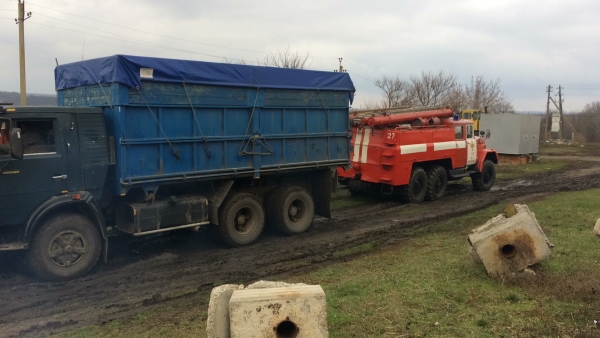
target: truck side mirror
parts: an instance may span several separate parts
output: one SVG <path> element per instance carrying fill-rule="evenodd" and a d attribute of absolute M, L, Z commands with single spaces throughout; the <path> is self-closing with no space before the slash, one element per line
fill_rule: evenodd
<path fill-rule="evenodd" d="M 10 140 L 11 154 L 12 158 L 17 159 L 23 159 L 23 142 L 21 136 L 22 136 L 21 129 L 19 128 L 12 128 L 10 131 Z"/>
<path fill-rule="evenodd" d="M 487 128 L 486 133 L 487 137 L 485 138 L 490 138 L 491 134 L 490 130 L 488 129 Z"/>
<path fill-rule="evenodd" d="M 481 130 L 479 133 L 482 138 L 484 137 L 486 133 L 484 132 L 486 131 Z"/>

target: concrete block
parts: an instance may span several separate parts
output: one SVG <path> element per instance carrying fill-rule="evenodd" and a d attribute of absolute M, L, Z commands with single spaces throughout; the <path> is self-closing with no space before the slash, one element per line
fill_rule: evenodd
<path fill-rule="evenodd" d="M 482 226 L 472 231 L 468 238 L 478 257 L 490 275 L 505 275 L 510 273 L 519 272 L 532 265 L 547 259 L 551 254 L 552 246 L 543 232 L 533 212 L 525 205 L 514 204 L 505 209 L 505 213 L 492 218 Z M 475 256 L 472 252 L 471 257 Z"/>
<path fill-rule="evenodd" d="M 244 289 L 254 289 L 275 288 L 288 287 L 299 286 L 306 286 L 306 284 L 302 283 L 291 283 L 268 281 L 261 281 L 263 280 L 256 282 L 249 285 Z"/>
<path fill-rule="evenodd" d="M 229 303 L 230 323 L 231 338 L 319 338 L 328 337 L 327 317 L 325 295 L 323 289 L 317 285 L 299 286 L 259 289 L 250 289 L 234 291 Z"/>
<path fill-rule="evenodd" d="M 226 284 L 214 288 L 211 292 L 208 311 L 207 324 L 207 338 L 230 338 L 229 302 L 232 295 L 235 290 L 240 290 L 244 288 L 244 285 Z"/>
<path fill-rule="evenodd" d="M 599 218 L 596 223 L 594 229 L 594 233 L 597 234 L 595 235 L 600 237 L 600 218 Z"/>

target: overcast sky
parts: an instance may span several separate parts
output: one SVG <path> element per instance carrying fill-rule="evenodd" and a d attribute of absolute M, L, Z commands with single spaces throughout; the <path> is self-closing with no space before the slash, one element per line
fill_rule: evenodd
<path fill-rule="evenodd" d="M 26 11 L 33 14 L 25 23 L 27 93 L 54 93 L 55 58 L 62 64 L 92 58 L 122 54 L 220 62 L 225 58 L 243 60 L 254 64 L 268 53 L 288 48 L 311 56 L 310 68 L 330 71 L 339 67 L 338 57 L 343 57 L 343 65 L 353 80 L 357 91 L 354 108 L 366 101 L 375 99 L 381 94 L 372 82 L 383 75 L 407 77 L 425 71 L 445 71 L 456 75 L 465 84 L 473 76 L 481 75 L 487 80 L 499 79 L 517 111 L 544 111 L 546 103 L 546 85 L 564 86 L 564 111 L 578 111 L 587 103 L 600 100 L 600 0 L 498 0 L 480 1 L 446 0 L 395 1 L 319 0 L 288 1 L 280 0 L 191 0 L 187 1 L 143 0 L 78 1 L 74 0 L 26 0 Z M 17 0 L 0 0 L 0 91 L 19 91 L 18 27 L 13 20 L 17 15 Z"/>

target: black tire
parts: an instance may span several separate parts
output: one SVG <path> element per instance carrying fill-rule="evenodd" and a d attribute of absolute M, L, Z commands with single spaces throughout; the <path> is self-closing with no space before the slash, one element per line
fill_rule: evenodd
<path fill-rule="evenodd" d="M 409 184 L 402 189 L 402 199 L 407 203 L 420 203 L 424 200 L 427 193 L 427 175 L 424 169 L 418 166 L 414 166 L 410 179 Z"/>
<path fill-rule="evenodd" d="M 353 179 L 349 179 L 347 185 L 348 190 L 352 196 L 356 196 L 361 195 L 363 194 L 361 189 L 359 185 L 360 181 Z"/>
<path fill-rule="evenodd" d="M 270 225 L 277 231 L 285 235 L 291 235 L 304 232 L 309 228 L 312 223 L 315 213 L 314 202 L 312 197 L 306 189 L 298 186 L 281 187 L 274 196 L 273 206 L 269 213 Z"/>
<path fill-rule="evenodd" d="M 40 278 L 47 281 L 63 281 L 73 279 L 83 275 L 95 266 L 100 256 L 102 248 L 101 236 L 96 226 L 87 218 L 77 214 L 66 214 L 51 218 L 44 222 L 34 235 L 27 257 L 30 269 Z"/>
<path fill-rule="evenodd" d="M 232 246 L 241 246 L 249 244 L 258 239 L 264 229 L 265 221 L 265 214 L 262 206 L 253 195 L 245 193 L 234 193 L 224 201 L 219 210 L 219 233 L 224 242 Z"/>
<path fill-rule="evenodd" d="M 427 173 L 428 182 L 426 200 L 431 201 L 437 200 L 443 197 L 446 191 L 448 182 L 447 175 L 446 171 L 444 167 L 440 165 L 435 165 L 428 168 Z"/>
<path fill-rule="evenodd" d="M 361 179 L 349 179 L 348 182 L 347 186 L 349 191 L 353 196 L 368 195 L 372 193 L 373 193 L 373 184 L 369 182 L 365 182 L 360 180 Z"/>
<path fill-rule="evenodd" d="M 490 160 L 484 160 L 483 167 L 481 173 L 476 173 L 471 175 L 472 185 L 476 191 L 489 191 L 495 183 L 496 176 L 496 172 L 494 163 Z"/>

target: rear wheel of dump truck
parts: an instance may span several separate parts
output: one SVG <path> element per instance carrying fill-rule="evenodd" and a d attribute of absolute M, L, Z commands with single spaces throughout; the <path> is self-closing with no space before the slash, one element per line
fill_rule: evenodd
<path fill-rule="evenodd" d="M 292 235 L 306 231 L 312 223 L 315 213 L 314 202 L 310 193 L 304 188 L 297 186 L 279 187 L 270 197 L 271 201 L 265 204 L 270 205 L 268 212 L 269 222 L 271 227 L 280 233 L 287 235 Z"/>
<path fill-rule="evenodd" d="M 496 172 L 494 163 L 490 160 L 484 160 L 483 167 L 481 173 L 476 173 L 471 175 L 472 184 L 475 190 L 480 191 L 489 191 L 495 183 L 496 176 Z"/>
<path fill-rule="evenodd" d="M 261 234 L 264 228 L 265 220 L 265 214 L 262 206 L 255 196 L 247 193 L 234 193 L 224 201 L 219 210 L 219 231 L 222 239 L 228 244 L 234 246 L 241 246 L 249 244 L 255 241 Z"/>
<path fill-rule="evenodd" d="M 440 165 L 435 165 L 428 168 L 427 173 L 428 182 L 426 199 L 430 201 L 436 200 L 442 198 L 446 191 L 448 182 L 447 178 L 447 174 L 445 168 Z"/>
<path fill-rule="evenodd" d="M 67 214 L 51 218 L 44 222 L 34 235 L 28 254 L 28 262 L 32 271 L 41 278 L 48 281 L 57 281 L 73 279 L 87 273 L 98 261 L 101 251 L 101 238 L 97 228 L 89 219 L 77 214 Z"/>
<path fill-rule="evenodd" d="M 404 186 L 401 193 L 402 200 L 407 203 L 419 203 L 423 201 L 427 193 L 427 175 L 424 169 L 416 165 L 413 169 L 408 185 Z"/>

